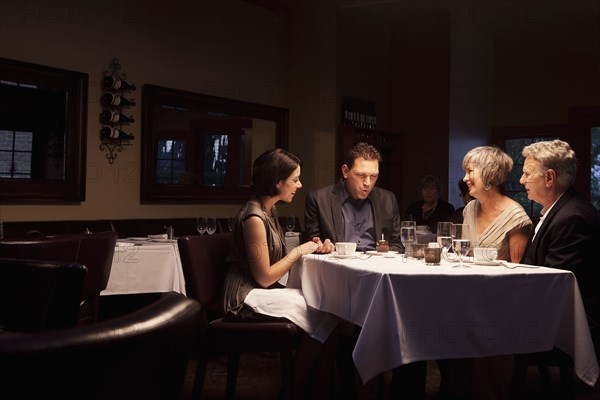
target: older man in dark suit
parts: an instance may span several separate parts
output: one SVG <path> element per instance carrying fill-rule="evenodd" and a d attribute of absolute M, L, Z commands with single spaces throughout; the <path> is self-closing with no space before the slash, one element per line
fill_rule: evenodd
<path fill-rule="evenodd" d="M 349 242 L 356 242 L 358 251 L 376 250 L 376 241 L 383 238 L 389 241 L 390 250 L 403 252 L 403 248 L 400 238 L 400 222 L 399 211 L 396 197 L 392 192 L 375 186 L 379 173 L 379 165 L 381 158 L 379 151 L 371 145 L 364 143 L 358 143 L 347 152 L 347 158 L 341 169 L 342 179 L 334 184 L 311 192 L 307 195 L 305 207 L 305 240 L 309 240 L 314 237 L 329 239 L 334 243 L 338 241 Z"/>
<path fill-rule="evenodd" d="M 594 271 L 598 258 L 598 248 L 600 244 L 600 219 L 597 211 L 589 201 L 575 191 L 572 186 L 575 179 L 577 163 L 575 154 L 567 142 L 559 140 L 535 142 L 525 147 L 522 152 L 525 159 L 520 183 L 524 185 L 530 199 L 543 206 L 540 219 L 534 230 L 532 239 L 528 244 L 521 261 L 523 263 L 570 270 L 576 275 L 595 345 L 597 349 L 600 341 L 600 296 L 598 274 Z"/>
<path fill-rule="evenodd" d="M 311 192 L 307 195 L 305 209 L 305 241 L 317 237 L 324 239 L 325 246 L 331 241 L 357 242 L 357 251 L 376 250 L 376 241 L 383 238 L 389 241 L 390 250 L 405 252 L 400 239 L 400 215 L 396 197 L 392 192 L 375 186 L 379 174 L 380 152 L 374 147 L 366 143 L 358 143 L 348 150 L 345 162 L 341 167 L 342 179 L 334 184 Z M 424 398 L 425 390 L 426 362 L 422 361 L 394 368 L 390 398 L 397 398 L 400 392 L 412 399 Z M 360 328 L 355 327 L 353 334 L 341 335 L 338 353 L 338 367 L 340 371 L 343 391 L 342 398 L 347 399 L 356 398 L 355 383 L 355 372 L 351 354 Z"/>
<path fill-rule="evenodd" d="M 522 176 L 520 180 L 527 190 L 528 198 L 543 206 L 540 219 L 521 261 L 524 263 L 571 270 L 576 276 L 581 290 L 584 303 L 598 291 L 593 279 L 593 268 L 598 258 L 598 247 L 600 243 L 600 219 L 597 211 L 588 200 L 574 190 L 572 186 L 576 173 L 576 155 L 567 142 L 559 140 L 532 143 L 525 147 L 522 152 L 525 158 Z"/>

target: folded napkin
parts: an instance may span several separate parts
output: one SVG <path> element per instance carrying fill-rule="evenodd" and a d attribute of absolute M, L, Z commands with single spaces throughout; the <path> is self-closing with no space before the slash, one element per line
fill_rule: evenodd
<path fill-rule="evenodd" d="M 338 322 L 337 318 L 330 314 L 307 306 L 306 302 L 300 289 L 285 288 L 279 289 L 260 289 L 256 288 L 251 290 L 244 301 L 245 304 L 252 308 L 255 312 L 266 315 L 286 318 L 301 328 L 311 336 L 323 343 L 336 326 Z"/>
<path fill-rule="evenodd" d="M 168 237 L 166 233 L 162 234 L 158 234 L 148 235 L 148 238 L 151 239 L 167 239 Z"/>

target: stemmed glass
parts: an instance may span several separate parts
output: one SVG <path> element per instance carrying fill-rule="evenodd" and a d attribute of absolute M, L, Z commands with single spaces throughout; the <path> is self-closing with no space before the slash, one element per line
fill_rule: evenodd
<path fill-rule="evenodd" d="M 469 253 L 471 245 L 470 236 L 470 230 L 468 224 L 453 224 L 452 235 L 453 239 L 452 240 L 454 252 L 458 255 L 459 264 L 453 267 L 466 268 L 470 268 L 463 263 L 463 257 Z"/>
<path fill-rule="evenodd" d="M 289 215 L 287 216 L 286 217 L 286 228 L 287 232 L 291 232 L 294 231 L 295 227 L 295 216 L 293 215 Z"/>
<path fill-rule="evenodd" d="M 453 222 L 438 222 L 437 227 L 437 241 L 439 245 L 442 249 L 442 253 L 445 259 L 447 259 L 447 254 L 452 246 L 452 230 Z"/>
<path fill-rule="evenodd" d="M 400 238 L 403 245 L 405 249 L 405 256 L 412 256 L 412 246 L 416 241 L 416 221 L 401 221 L 401 232 Z"/>
<path fill-rule="evenodd" d="M 228 227 L 230 233 L 231 231 L 232 233 L 236 218 L 234 217 L 229 217 L 228 220 Z"/>
<path fill-rule="evenodd" d="M 197 216 L 197 230 L 201 236 L 202 235 L 206 232 L 207 232 L 207 218 L 203 216 L 199 216 L 198 218 Z"/>
<path fill-rule="evenodd" d="M 211 216 L 206 218 L 206 232 L 210 235 L 214 234 L 215 233 L 217 229 L 217 225 L 216 218 Z"/>

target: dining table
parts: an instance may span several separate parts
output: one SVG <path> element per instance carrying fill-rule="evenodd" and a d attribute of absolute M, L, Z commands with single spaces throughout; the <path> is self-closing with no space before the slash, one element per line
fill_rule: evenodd
<path fill-rule="evenodd" d="M 353 353 L 353 358 L 363 384 L 383 372 L 415 361 L 463 358 L 471 358 L 546 351 L 556 347 L 568 353 L 573 358 L 575 374 L 591 387 L 598 381 L 599 369 L 577 280 L 571 271 L 503 262 L 487 263 L 481 265 L 470 262 L 460 269 L 454 261 L 443 259 L 439 265 L 426 265 L 423 260 L 413 259 L 401 254 L 355 254 L 344 258 L 333 253 L 324 255 L 304 255 L 291 269 L 287 283 L 288 287 L 301 288 L 308 306 L 330 313 L 361 328 Z"/>
<path fill-rule="evenodd" d="M 119 239 L 116 244 L 111 271 L 106 289 L 100 295 L 132 294 L 176 291 L 185 295 L 185 281 L 177 241 L 163 238 L 156 239 L 140 238 Z"/>

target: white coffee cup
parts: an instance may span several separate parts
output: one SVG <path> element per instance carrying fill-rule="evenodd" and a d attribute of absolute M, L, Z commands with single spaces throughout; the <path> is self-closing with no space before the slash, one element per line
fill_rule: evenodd
<path fill-rule="evenodd" d="M 474 247 L 473 252 L 475 262 L 496 262 L 497 260 L 498 252 L 496 248 L 488 247 Z"/>
<path fill-rule="evenodd" d="M 425 232 L 430 230 L 430 227 L 427 225 L 417 225 L 416 228 L 416 230 L 421 232 Z"/>
<path fill-rule="evenodd" d="M 342 255 L 352 255 L 354 254 L 356 250 L 357 244 L 353 242 L 338 242 L 334 244 L 336 249 L 337 254 Z"/>

